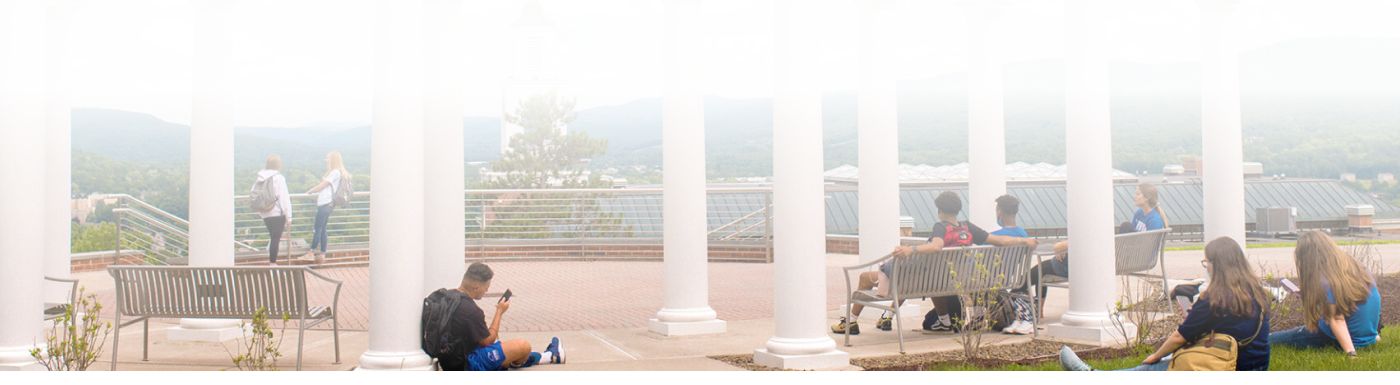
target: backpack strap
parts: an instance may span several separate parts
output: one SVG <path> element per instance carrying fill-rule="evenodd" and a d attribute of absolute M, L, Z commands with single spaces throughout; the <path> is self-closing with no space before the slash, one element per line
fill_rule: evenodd
<path fill-rule="evenodd" d="M 1259 334 L 1262 329 L 1262 325 L 1264 318 L 1264 309 L 1260 305 L 1259 317 L 1259 321 L 1257 326 L 1254 335 L 1244 341 L 1238 343 L 1240 346 L 1244 346 L 1250 344 Z"/>

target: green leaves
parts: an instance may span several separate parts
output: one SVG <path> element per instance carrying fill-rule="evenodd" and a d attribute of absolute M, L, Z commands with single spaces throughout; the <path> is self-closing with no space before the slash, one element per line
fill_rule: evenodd
<path fill-rule="evenodd" d="M 111 331 L 112 326 L 110 322 L 103 323 L 99 321 L 101 306 L 94 294 L 83 295 L 86 287 L 80 287 L 76 296 L 80 300 L 66 308 L 64 314 L 52 320 L 53 325 L 47 333 L 45 348 L 33 348 L 28 352 L 49 371 L 83 371 L 100 356 L 107 336 Z"/>
<path fill-rule="evenodd" d="M 248 336 L 247 322 L 240 322 L 240 327 L 245 330 L 245 338 L 237 340 L 240 353 L 236 356 L 225 347 L 235 367 L 242 371 L 278 371 L 277 360 L 284 355 L 280 353 L 281 340 L 274 340 L 275 336 L 267 320 L 267 311 L 265 307 L 261 307 L 255 312 L 252 322 L 251 336 Z M 281 331 L 285 332 L 286 323 L 290 318 L 288 314 L 284 313 L 280 316 L 283 322 Z"/>

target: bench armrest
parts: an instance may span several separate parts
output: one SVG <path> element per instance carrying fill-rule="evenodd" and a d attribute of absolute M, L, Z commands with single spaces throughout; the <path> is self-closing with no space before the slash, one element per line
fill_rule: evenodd
<path fill-rule="evenodd" d="M 333 296 L 333 301 L 331 309 L 334 316 L 338 319 L 339 313 L 338 303 L 339 295 L 343 285 L 343 280 L 332 278 L 324 275 L 312 269 L 308 268 L 307 267 L 306 272 L 317 278 L 335 285 L 335 290 Z"/>
<path fill-rule="evenodd" d="M 894 257 L 893 254 L 887 254 L 885 256 L 869 262 L 861 264 L 851 266 L 843 267 L 843 270 L 847 271 L 863 269 L 883 262 L 889 260 Z"/>
<path fill-rule="evenodd" d="M 74 305 L 77 301 L 78 281 L 77 279 L 68 279 L 45 276 L 44 279 L 50 281 L 63 283 L 67 283 L 71 284 L 69 303 Z"/>

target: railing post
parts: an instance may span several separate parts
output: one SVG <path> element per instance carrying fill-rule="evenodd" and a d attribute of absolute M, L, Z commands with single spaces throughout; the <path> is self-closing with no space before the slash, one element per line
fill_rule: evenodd
<path fill-rule="evenodd" d="M 116 223 L 117 227 L 116 238 L 116 254 L 113 263 L 115 265 L 120 264 L 121 260 L 122 250 L 123 232 L 122 234 L 123 227 L 122 223 L 124 219 L 124 214 L 121 212 L 117 212 L 118 219 Z M 118 207 L 121 207 L 121 200 L 119 200 Z"/>
<path fill-rule="evenodd" d="M 766 262 L 771 264 L 773 262 L 772 221 L 771 208 L 772 210 L 772 193 L 771 189 L 766 193 L 764 195 L 765 199 L 764 204 L 765 249 L 766 257 Z"/>

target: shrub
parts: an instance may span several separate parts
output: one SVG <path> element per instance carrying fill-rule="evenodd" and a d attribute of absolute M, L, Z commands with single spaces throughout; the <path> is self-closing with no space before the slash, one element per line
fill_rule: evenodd
<path fill-rule="evenodd" d="M 37 347 L 30 350 L 30 355 L 36 358 L 48 371 L 84 371 L 101 355 L 107 337 L 112 327 L 110 322 L 103 323 L 98 320 L 102 306 L 97 300 L 94 294 L 84 296 L 85 288 L 80 287 L 77 296 L 78 302 L 67 307 L 62 315 L 52 320 L 52 327 L 47 333 L 47 344 L 42 348 Z"/>

